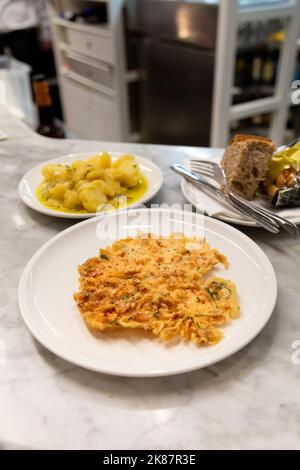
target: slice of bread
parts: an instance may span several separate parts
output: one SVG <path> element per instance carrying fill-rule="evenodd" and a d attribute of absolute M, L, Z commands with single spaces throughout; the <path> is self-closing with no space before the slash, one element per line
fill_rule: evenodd
<path fill-rule="evenodd" d="M 252 200 L 258 188 L 260 182 L 265 179 L 268 171 L 268 162 L 276 148 L 274 144 L 270 139 L 258 136 L 238 134 L 232 140 L 227 147 L 222 158 L 221 165 L 224 170 L 228 184 L 232 191 L 248 200 Z"/>

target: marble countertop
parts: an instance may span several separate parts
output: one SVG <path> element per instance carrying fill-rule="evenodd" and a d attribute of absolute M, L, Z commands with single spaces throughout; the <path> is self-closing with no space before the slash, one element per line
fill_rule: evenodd
<path fill-rule="evenodd" d="M 105 449 L 229 449 L 300 448 L 300 363 L 300 357 L 292 348 L 293 341 L 300 340 L 299 287 L 300 244 L 284 233 L 275 236 L 257 228 L 242 228 L 268 255 L 277 274 L 279 290 L 277 304 L 272 317 L 260 335 L 240 352 L 217 364 L 202 370 L 173 377 L 150 379 L 127 379 L 98 374 L 76 367 L 50 353 L 31 336 L 20 315 L 17 299 L 17 287 L 23 268 L 37 249 L 52 236 L 76 222 L 41 215 L 24 206 L 18 197 L 17 186 L 23 174 L 38 163 L 68 153 L 102 149 L 134 152 L 152 160 L 160 166 L 164 173 L 164 186 L 153 202 L 185 203 L 180 190 L 180 179 L 169 170 L 170 163 L 180 161 L 191 152 L 198 155 L 205 150 L 193 148 L 134 144 L 102 143 L 46 139 L 35 134 L 21 122 L 5 112 L 0 111 L 0 128 L 10 136 L 8 140 L 0 142 L 1 202 L 2 220 L 0 242 L 1 269 L 0 292 L 0 448 Z"/>

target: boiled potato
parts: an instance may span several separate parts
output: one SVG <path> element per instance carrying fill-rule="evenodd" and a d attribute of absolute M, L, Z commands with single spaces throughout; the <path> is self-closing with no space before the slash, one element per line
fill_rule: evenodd
<path fill-rule="evenodd" d="M 113 180 L 114 181 L 119 181 L 122 176 L 122 171 L 116 168 L 110 168 L 105 170 L 105 176 L 104 180 L 108 182 L 108 183 Z"/>
<path fill-rule="evenodd" d="M 49 192 L 48 198 L 52 199 L 59 201 L 62 201 L 67 190 L 67 186 L 65 184 L 61 183 L 58 183 L 53 186 L 53 187 Z"/>
<path fill-rule="evenodd" d="M 76 160 L 78 161 L 73 162 L 71 166 L 71 168 L 73 171 L 73 181 L 76 182 L 80 180 L 85 178 L 90 169 L 92 169 L 92 167 L 87 165 L 89 164 L 88 163 L 84 161 L 80 160 Z"/>
<path fill-rule="evenodd" d="M 110 168 L 111 164 L 111 158 L 109 154 L 105 152 L 102 153 L 97 155 L 87 160 L 88 163 L 92 165 L 95 169 L 99 169 L 99 170 L 103 169 Z"/>
<path fill-rule="evenodd" d="M 46 200 L 49 196 L 49 192 L 51 189 L 51 183 L 50 185 L 47 181 L 43 181 L 38 187 L 39 191 Z"/>
<path fill-rule="evenodd" d="M 134 157 L 133 156 L 128 154 L 124 154 L 114 162 L 113 161 L 112 168 L 119 168 L 122 166 L 123 166 L 128 163 L 135 163 Z"/>
<path fill-rule="evenodd" d="M 109 198 L 115 197 L 119 195 L 123 192 L 124 192 L 124 189 L 118 181 L 110 180 L 108 181 L 101 181 L 101 188 L 105 195 Z"/>
<path fill-rule="evenodd" d="M 42 173 L 46 181 L 50 181 L 61 182 L 69 180 L 72 178 L 72 172 L 70 168 L 66 165 L 56 164 L 47 164 L 43 169 Z"/>
<path fill-rule="evenodd" d="M 103 179 L 105 176 L 105 170 L 103 169 L 95 169 L 93 168 L 92 170 L 88 172 L 86 176 L 87 180 Z"/>
<path fill-rule="evenodd" d="M 124 155 L 117 160 L 117 161 L 113 163 L 112 167 L 117 169 L 120 171 L 120 175 L 117 178 L 120 183 L 128 186 L 133 187 L 137 185 L 140 178 L 140 173 L 139 168 L 133 156 L 129 155 Z"/>
<path fill-rule="evenodd" d="M 79 198 L 82 205 L 88 212 L 95 212 L 99 209 L 100 211 L 101 206 L 107 202 L 107 197 L 99 187 L 93 182 L 85 185 L 83 189 L 79 191 Z"/>
<path fill-rule="evenodd" d="M 79 180 L 74 186 L 75 187 L 70 189 L 76 189 L 77 191 L 83 188 L 84 186 L 89 184 L 89 181 L 85 179 L 81 179 L 83 180 Z"/>
<path fill-rule="evenodd" d="M 64 206 L 69 209 L 78 210 L 81 208 L 81 202 L 78 195 L 77 191 L 73 190 L 68 190 L 65 192 L 64 199 Z"/>

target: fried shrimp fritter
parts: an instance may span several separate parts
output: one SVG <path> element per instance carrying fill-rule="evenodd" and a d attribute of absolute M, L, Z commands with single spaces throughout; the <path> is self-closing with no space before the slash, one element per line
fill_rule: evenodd
<path fill-rule="evenodd" d="M 207 276 L 217 264 L 222 263 L 226 268 L 228 264 L 226 257 L 203 240 L 174 235 L 169 238 L 160 238 L 150 235 L 116 241 L 111 247 L 100 250 L 98 257 L 91 258 L 79 267 L 80 281 L 80 291 L 73 296 L 88 328 L 104 331 L 120 328 L 137 328 L 145 330 L 165 341 L 180 337 L 187 341 L 191 340 L 198 345 L 211 345 L 217 343 L 223 336 L 220 326 L 224 325 L 239 316 L 239 306 L 235 284 L 227 279 Z"/>

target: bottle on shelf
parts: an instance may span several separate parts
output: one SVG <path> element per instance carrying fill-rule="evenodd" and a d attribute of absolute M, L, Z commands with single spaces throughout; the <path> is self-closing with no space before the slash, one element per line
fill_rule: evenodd
<path fill-rule="evenodd" d="M 266 57 L 263 63 L 262 70 L 262 82 L 269 85 L 274 83 L 276 66 L 275 57 L 274 51 L 269 50 L 266 55 Z"/>
<path fill-rule="evenodd" d="M 260 53 L 258 52 L 255 54 L 254 55 L 252 63 L 252 76 L 251 76 L 253 85 L 254 84 L 258 84 L 260 83 L 262 67 L 262 58 Z"/>
<path fill-rule="evenodd" d="M 33 76 L 33 88 L 35 97 L 35 101 L 38 108 L 39 120 L 39 124 L 36 130 L 36 132 L 46 137 L 59 138 L 64 138 L 65 136 L 62 128 L 55 121 L 53 105 L 48 82 L 46 78 L 43 74 Z"/>
<path fill-rule="evenodd" d="M 245 87 L 250 85 L 251 81 L 251 72 L 250 68 L 251 66 L 251 62 L 249 59 L 249 53 L 247 54 L 239 54 L 236 61 L 235 83 L 236 87 Z"/>

